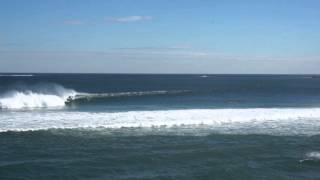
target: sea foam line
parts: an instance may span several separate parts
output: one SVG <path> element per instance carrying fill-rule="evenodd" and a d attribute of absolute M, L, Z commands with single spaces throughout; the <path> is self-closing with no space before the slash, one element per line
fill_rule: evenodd
<path fill-rule="evenodd" d="M 253 108 L 249 109 L 191 109 L 187 110 L 147 111 L 111 112 L 101 112 L 97 113 L 91 112 L 62 112 L 58 111 L 36 112 L 29 111 L 21 112 L 5 112 L 1 114 L 0 121 L 0 131 L 15 131 L 42 130 L 56 128 L 62 129 L 85 128 L 129 128 L 133 127 L 137 128 L 144 127 L 159 127 L 164 126 L 168 128 L 178 126 L 208 126 L 215 131 L 223 133 L 241 132 L 245 133 L 280 134 L 306 134 L 311 135 L 320 133 L 320 108 Z"/>

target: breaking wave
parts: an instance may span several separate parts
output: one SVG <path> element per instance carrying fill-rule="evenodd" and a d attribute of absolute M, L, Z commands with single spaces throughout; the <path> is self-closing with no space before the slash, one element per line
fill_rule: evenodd
<path fill-rule="evenodd" d="M 307 162 L 311 161 L 316 162 L 320 162 L 320 152 L 314 151 L 313 152 L 309 152 L 305 154 L 305 159 L 300 160 L 300 162 Z"/>
<path fill-rule="evenodd" d="M 111 98 L 120 97 L 148 96 L 159 95 L 165 95 L 186 93 L 190 91 L 184 90 L 175 90 L 167 91 L 163 90 L 155 91 L 145 91 L 127 92 L 105 93 L 81 93 L 74 90 L 65 88 L 62 86 L 54 84 L 43 84 L 35 86 L 21 87 L 9 91 L 0 96 L 0 109 L 24 109 L 43 108 L 47 108 L 62 107 L 66 105 L 75 104 L 79 102 L 86 102 L 97 99 Z"/>
<path fill-rule="evenodd" d="M 66 99 L 70 96 L 74 96 L 78 93 L 72 89 L 68 89 L 56 84 L 40 84 L 42 85 L 30 86 L 22 86 L 17 87 L 12 90 L 6 92 L 0 96 L 0 109 L 20 109 L 37 108 L 60 107 L 64 106 Z"/>
<path fill-rule="evenodd" d="M 248 109 L 197 109 L 175 110 L 139 111 L 117 112 L 78 112 L 66 111 L 62 112 L 52 111 L 25 111 L 17 113 L 8 111 L 2 114 L 0 118 L 0 131 L 22 131 L 35 130 L 58 129 L 91 128 L 144 128 L 163 127 L 168 128 L 185 126 L 190 127 L 205 127 L 211 131 L 209 132 L 228 133 L 279 134 L 293 134 L 312 135 L 319 134 L 320 130 L 320 108 L 252 108 Z"/>

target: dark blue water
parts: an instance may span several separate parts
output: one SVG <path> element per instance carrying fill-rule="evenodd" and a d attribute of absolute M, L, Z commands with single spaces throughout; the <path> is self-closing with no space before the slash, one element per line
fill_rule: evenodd
<path fill-rule="evenodd" d="M 97 107 L 126 109 L 129 105 L 133 108 L 151 108 L 156 105 L 155 109 L 162 108 L 166 109 L 171 108 L 208 108 L 257 107 L 319 107 L 320 103 L 320 80 L 317 76 L 305 75 L 211 75 L 204 77 L 201 75 L 143 75 L 121 74 L 112 74 L 108 75 L 100 74 L 37 74 L 31 77 L 27 76 L 0 77 L 0 93 L 15 90 L 23 91 L 28 90 L 43 92 L 52 90 L 54 85 L 59 85 L 65 88 L 76 90 L 77 92 L 94 93 L 144 92 L 157 91 L 169 91 L 169 93 L 160 95 L 130 96 L 109 98 L 98 98 L 91 101 L 84 102 L 77 108 L 89 108 L 93 106 Z"/>
<path fill-rule="evenodd" d="M 320 77 L 313 75 L 143 75 L 121 74 L 0 74 L 0 179 L 320 179 Z"/>

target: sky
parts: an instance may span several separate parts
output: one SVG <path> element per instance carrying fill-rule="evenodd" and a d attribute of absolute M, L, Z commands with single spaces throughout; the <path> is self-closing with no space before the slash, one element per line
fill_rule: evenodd
<path fill-rule="evenodd" d="M 320 0 L 187 0 L 37 0 L 0 0 L 0 72 L 87 73 L 176 73 L 259 74 L 320 74 Z"/>

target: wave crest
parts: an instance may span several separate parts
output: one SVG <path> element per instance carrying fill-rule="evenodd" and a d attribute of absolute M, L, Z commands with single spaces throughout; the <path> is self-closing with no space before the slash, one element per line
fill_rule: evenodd
<path fill-rule="evenodd" d="M 33 108 L 56 107 L 64 107 L 66 99 L 70 96 L 76 96 L 76 91 L 69 89 L 67 89 L 59 85 L 53 84 L 45 84 L 47 85 L 42 84 L 42 85 L 18 87 L 18 88 L 8 91 L 0 96 L 0 109 L 26 109 Z"/>
<path fill-rule="evenodd" d="M 67 103 L 75 103 L 75 102 L 91 100 L 98 99 L 102 99 L 128 97 L 133 97 L 148 96 L 167 95 L 171 95 L 180 94 L 189 93 L 192 91 L 186 90 L 172 90 L 168 91 L 164 90 L 159 90 L 157 91 L 140 91 L 124 92 L 104 93 L 78 93 L 74 96 L 67 100 Z"/>
<path fill-rule="evenodd" d="M 305 161 L 309 162 L 307 161 L 316 162 L 320 162 L 320 152 L 314 151 L 313 152 L 309 152 L 305 154 L 305 159 L 300 160 L 300 162 L 305 162 Z"/>

